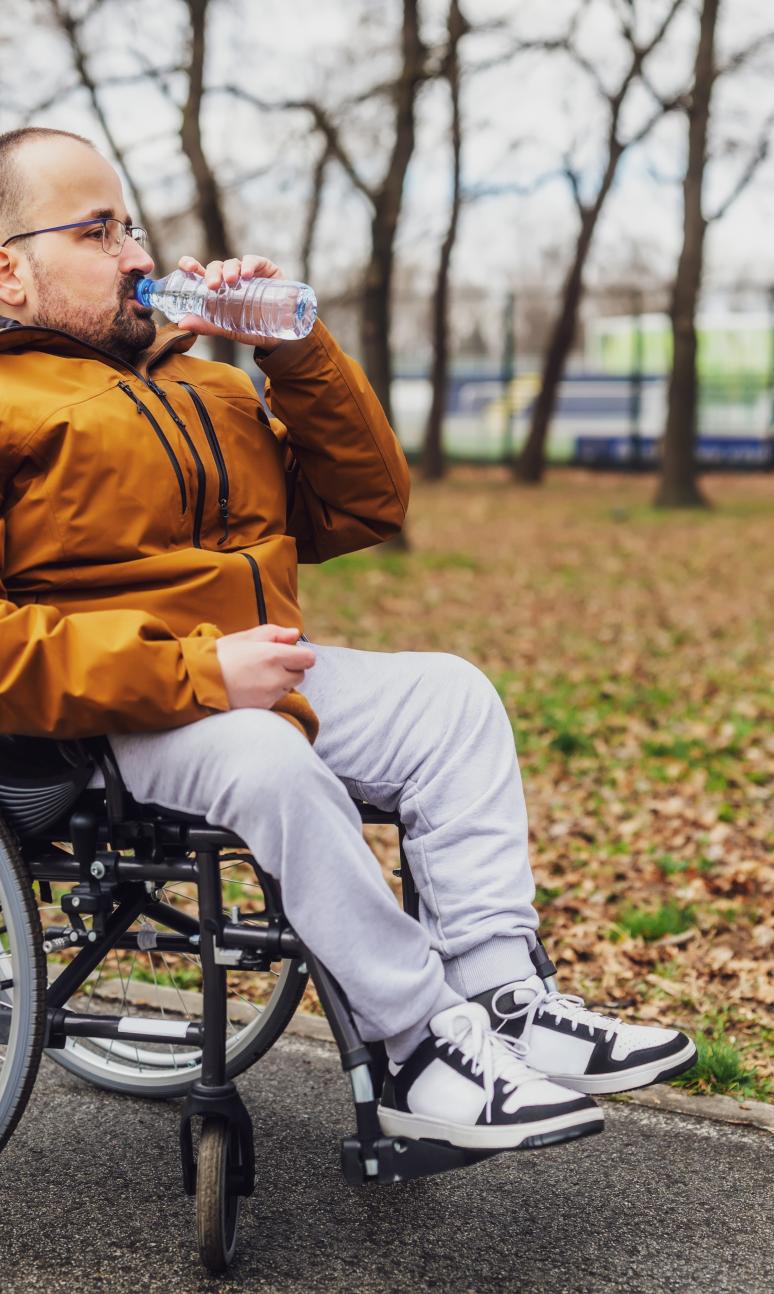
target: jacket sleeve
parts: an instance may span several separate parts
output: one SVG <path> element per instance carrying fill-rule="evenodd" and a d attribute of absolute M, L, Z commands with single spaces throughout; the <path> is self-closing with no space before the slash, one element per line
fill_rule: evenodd
<path fill-rule="evenodd" d="M 201 624 L 190 637 L 177 639 L 163 621 L 139 611 L 107 610 L 63 615 L 54 607 L 36 603 L 19 607 L 7 599 L 0 587 L 0 731 L 22 735 L 73 738 L 116 732 L 156 731 L 184 725 L 230 707 L 215 650 L 216 628 Z"/>
<path fill-rule="evenodd" d="M 382 542 L 402 529 L 409 497 L 409 474 L 404 453 L 360 365 L 345 354 L 319 319 L 306 339 L 285 343 L 258 360 L 267 377 L 266 398 L 272 414 L 272 429 L 285 446 L 288 477 L 288 533 L 296 537 L 299 561 L 320 562 L 334 556 Z"/>

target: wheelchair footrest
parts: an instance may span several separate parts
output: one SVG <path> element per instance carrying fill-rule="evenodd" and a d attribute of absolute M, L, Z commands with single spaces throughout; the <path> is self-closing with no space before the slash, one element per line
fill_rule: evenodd
<path fill-rule="evenodd" d="M 193 1150 L 192 1119 L 196 1117 L 223 1119 L 237 1135 L 239 1148 L 238 1161 L 234 1168 L 231 1188 L 236 1195 L 250 1196 L 255 1188 L 255 1162 L 253 1128 L 250 1116 L 233 1082 L 229 1082 L 221 1086 L 207 1086 L 196 1082 L 182 1104 L 180 1130 L 180 1142 L 184 1190 L 189 1195 L 196 1194 L 196 1163 Z"/>
<path fill-rule="evenodd" d="M 456 1147 L 444 1142 L 393 1137 L 382 1137 L 368 1143 L 357 1137 L 349 1137 L 342 1140 L 342 1172 L 349 1186 L 369 1183 L 389 1184 L 465 1167 L 500 1152 L 498 1151 L 478 1151 Z"/>

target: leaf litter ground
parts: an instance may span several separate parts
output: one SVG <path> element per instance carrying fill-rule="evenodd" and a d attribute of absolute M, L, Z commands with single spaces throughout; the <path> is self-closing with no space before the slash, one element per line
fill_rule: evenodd
<path fill-rule="evenodd" d="M 702 1064 L 688 1079 L 694 1089 L 770 1098 L 774 1073 L 774 724 L 774 561 L 774 483 L 770 477 L 716 476 L 705 485 L 715 506 L 711 511 L 660 512 L 650 508 L 653 480 L 573 471 L 555 472 L 540 490 L 517 487 L 503 468 L 457 468 L 438 486 L 415 481 L 408 521 L 409 552 L 382 547 L 302 569 L 301 588 L 307 634 L 318 641 L 381 650 L 443 650 L 467 657 L 489 674 L 511 717 L 530 813 L 531 854 L 543 933 L 565 989 L 634 1019 L 685 1026 L 702 1039 Z M 392 828 L 368 827 L 366 835 L 396 893 L 397 846 Z"/>

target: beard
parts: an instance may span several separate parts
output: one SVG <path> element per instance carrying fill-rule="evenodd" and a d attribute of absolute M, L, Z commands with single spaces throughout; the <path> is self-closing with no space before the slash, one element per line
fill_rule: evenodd
<path fill-rule="evenodd" d="M 111 315 L 103 311 L 99 316 L 84 308 L 79 308 L 33 260 L 33 269 L 38 297 L 38 307 L 32 321 L 35 325 L 64 331 L 89 344 L 109 352 L 118 358 L 131 362 L 154 341 L 157 329 L 151 317 L 137 314 L 130 305 L 139 276 L 128 278 L 122 283 L 117 307 Z"/>

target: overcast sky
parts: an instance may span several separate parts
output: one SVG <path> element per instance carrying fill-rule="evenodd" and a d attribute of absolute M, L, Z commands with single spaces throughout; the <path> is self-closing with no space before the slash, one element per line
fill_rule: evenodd
<path fill-rule="evenodd" d="M 210 86 L 236 82 L 269 101 L 318 93 L 333 107 L 341 97 L 392 73 L 400 4 L 393 0 L 219 0 L 213 4 L 207 79 Z M 558 167 L 563 152 L 572 147 L 590 184 L 596 179 L 603 116 L 590 82 L 563 58 L 532 55 L 465 80 L 464 184 L 469 191 L 495 186 L 526 186 Z M 259 114 L 224 95 L 207 99 L 205 145 L 219 175 L 229 180 L 256 172 L 258 177 L 236 190 L 231 212 L 236 249 L 268 253 L 290 274 L 299 273 L 298 252 L 308 173 L 318 148 L 305 114 Z M 490 284 L 498 294 L 507 286 L 556 286 L 577 220 L 566 182 L 557 177 L 527 197 L 514 192 L 480 199 L 464 210 L 453 271 L 457 280 Z M 676 116 L 658 126 L 647 143 L 627 154 L 600 229 L 591 267 L 596 278 L 609 278 L 634 257 L 666 281 L 679 248 L 681 199 L 677 182 L 685 154 L 685 122 Z M 445 221 L 450 178 L 446 128 L 449 109 L 442 86 L 430 86 L 420 98 L 417 148 L 407 181 L 405 210 L 399 236 L 400 261 L 423 278 L 433 271 Z M 191 201 L 187 167 L 175 144 L 176 110 L 157 89 L 111 88 L 103 99 L 120 143 L 133 146 L 131 162 L 155 212 L 175 212 Z M 4 0 L 0 13 L 0 56 L 3 60 L 0 129 L 20 124 L 20 116 L 74 80 L 64 43 L 41 22 L 46 0 Z M 127 75 L 144 61 L 167 66 L 179 60 L 186 17 L 179 0 L 108 0 L 106 20 L 92 29 L 94 71 L 103 76 Z M 767 161 L 753 184 L 708 236 L 708 275 L 710 282 L 774 284 L 774 167 Z M 717 97 L 715 119 L 727 156 L 712 168 L 707 189 L 710 207 L 728 191 L 774 101 L 774 78 L 761 57 L 759 66 L 727 79 Z M 369 207 L 337 169 L 326 190 L 313 276 L 323 288 L 361 263 L 368 243 Z M 462 0 L 474 23 L 509 15 L 522 36 L 562 30 L 575 1 Z M 368 180 L 380 178 L 389 141 L 384 105 L 371 104 L 350 116 L 342 132 L 357 165 Z M 722 56 L 774 25 L 772 0 L 725 0 L 720 46 Z M 687 12 L 650 71 L 660 91 L 677 88 L 690 68 L 696 0 L 686 0 Z M 584 29 L 584 49 L 613 84 L 621 56 L 606 0 L 592 0 Z M 79 92 L 34 115 L 34 121 L 80 131 L 102 141 L 85 97 Z M 462 47 L 469 64 L 502 51 L 506 37 L 469 37 Z M 429 40 L 442 32 L 445 0 L 425 0 L 425 34 Z M 634 96 L 626 123 L 635 129 L 650 105 L 647 95 Z M 642 8 L 653 23 L 663 11 L 667 0 L 649 0 Z M 171 84 L 179 101 L 182 81 Z"/>

